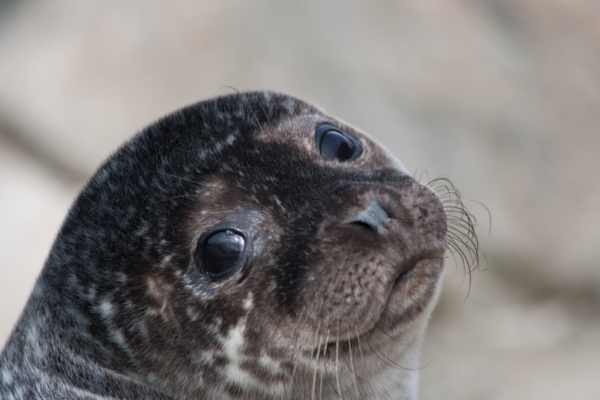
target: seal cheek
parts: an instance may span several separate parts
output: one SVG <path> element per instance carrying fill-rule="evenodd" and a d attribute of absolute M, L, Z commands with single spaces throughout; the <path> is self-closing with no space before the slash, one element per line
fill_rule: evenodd
<path fill-rule="evenodd" d="M 147 310 L 150 315 L 159 315 L 166 320 L 175 320 L 175 313 L 169 302 L 163 286 L 151 276 L 146 276 L 146 292 L 151 300 Z"/>

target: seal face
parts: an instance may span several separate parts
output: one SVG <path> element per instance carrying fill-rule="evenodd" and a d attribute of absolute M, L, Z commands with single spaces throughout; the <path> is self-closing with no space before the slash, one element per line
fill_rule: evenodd
<path fill-rule="evenodd" d="M 65 221 L 24 312 L 0 358 L 0 398 L 74 398 L 305 399 L 391 399 L 416 397 L 419 344 L 438 292 L 447 244 L 447 217 L 441 200 L 432 190 L 410 177 L 399 163 L 367 135 L 297 98 L 269 92 L 255 92 L 219 97 L 187 107 L 155 123 L 130 140 L 101 167 L 80 194 Z"/>

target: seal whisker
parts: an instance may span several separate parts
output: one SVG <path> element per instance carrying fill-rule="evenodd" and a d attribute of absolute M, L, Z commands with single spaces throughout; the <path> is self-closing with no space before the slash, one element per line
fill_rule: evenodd
<path fill-rule="evenodd" d="M 317 376 L 318 368 L 314 369 L 313 377 L 313 381 L 311 393 L 311 400 L 315 400 L 314 399 L 316 384 L 316 378 Z M 320 352 L 321 342 L 321 338 L 319 334 L 319 338 L 318 345 L 316 352 L 316 360 L 315 364 L 318 366 L 319 362 Z M 317 329 L 317 333 L 318 335 L 318 330 Z"/>
<path fill-rule="evenodd" d="M 340 381 L 339 359 L 339 322 L 338 325 L 338 333 L 336 336 L 336 347 L 335 364 L 336 380 L 337 388 L 340 398 L 344 399 L 343 398 L 343 395 L 341 390 Z"/>
<path fill-rule="evenodd" d="M 480 252 L 478 239 L 475 230 L 476 219 L 467 209 L 464 204 L 460 193 L 448 178 L 442 177 L 431 180 L 426 186 L 432 189 L 441 199 L 447 213 L 448 229 L 448 247 L 452 250 L 452 254 L 457 253 L 469 277 L 469 282 L 471 282 L 471 273 L 479 268 L 479 254 Z"/>
<path fill-rule="evenodd" d="M 479 268 L 479 256 L 477 250 L 478 245 L 477 240 L 472 238 L 473 237 L 463 235 L 459 229 L 453 227 L 448 230 L 447 242 L 449 246 L 459 253 L 463 262 L 464 267 L 467 269 L 467 273 L 470 274 Z"/>
<path fill-rule="evenodd" d="M 314 357 L 315 353 L 316 350 L 317 360 L 319 356 L 319 348 L 320 347 L 315 348 L 315 340 L 317 339 L 319 340 L 318 345 L 319 346 L 320 346 L 320 339 L 321 341 L 319 334 L 321 323 L 320 325 L 320 321 L 319 324 L 316 329 L 313 333 L 312 345 L 311 346 L 312 350 L 311 351 L 310 357 L 311 361 Z M 311 398 L 314 392 L 314 377 L 313 379 L 313 386 L 311 392 Z M 315 369 L 315 373 L 316 375 L 316 371 Z"/>
<path fill-rule="evenodd" d="M 362 366 L 362 370 L 364 371 L 365 375 L 369 373 L 368 367 L 366 366 L 366 362 L 365 357 L 363 353 L 363 348 L 361 343 L 360 334 L 356 331 L 357 345 L 358 349 Z M 367 384 L 371 393 L 374 393 L 374 391 L 370 380 L 367 379 Z"/>
<path fill-rule="evenodd" d="M 326 354 L 329 341 L 330 330 L 328 329 L 326 334 L 324 350 L 323 357 L 323 367 L 320 372 L 319 396 L 320 400 L 322 399 L 323 387 L 323 376 L 327 366 L 326 361 Z"/>
<path fill-rule="evenodd" d="M 383 362 L 386 366 L 388 366 L 392 368 L 399 369 L 405 371 L 416 371 L 419 369 L 417 368 L 412 368 L 414 367 L 404 365 L 400 363 L 402 361 L 398 361 L 391 359 L 389 355 L 385 353 L 382 349 L 378 349 L 374 350 L 379 360 Z"/>
<path fill-rule="evenodd" d="M 297 348 L 292 352 L 292 356 L 291 358 L 293 363 L 293 367 L 291 379 L 290 395 L 289 396 L 290 400 L 292 397 L 293 391 L 295 387 L 295 376 L 298 365 L 297 357 L 301 350 Z M 285 389 L 285 385 L 284 383 L 284 387 Z"/>
<path fill-rule="evenodd" d="M 359 399 L 357 384 L 356 379 L 356 373 L 354 367 L 352 352 L 351 340 L 348 340 L 349 352 L 351 369 L 354 386 L 355 393 L 356 395 L 356 399 Z"/>
<path fill-rule="evenodd" d="M 259 128 L 261 134 L 264 131 L 263 128 L 258 119 L 254 113 L 255 112 L 252 112 L 254 119 L 256 122 Z"/>
<path fill-rule="evenodd" d="M 422 168 L 422 170 L 418 177 L 419 178 L 416 178 L 419 183 L 422 183 L 423 179 L 423 176 L 426 175 L 428 180 L 429 180 L 429 176 L 428 172 L 425 168 L 419 167 L 418 166 L 413 174 L 414 177 L 416 177 L 419 171 L 419 168 Z"/>
<path fill-rule="evenodd" d="M 228 88 L 234 91 L 238 94 L 240 94 L 240 93 L 235 87 L 228 85 L 224 85 L 226 86 L 222 86 L 219 88 L 219 92 L 221 89 Z"/>
<path fill-rule="evenodd" d="M 463 235 L 461 231 L 456 228 L 449 229 L 448 236 L 448 241 L 453 243 L 463 248 L 468 259 L 467 267 L 471 265 L 469 273 L 479 268 L 479 263 L 478 256 L 475 250 L 478 245 L 477 241 L 474 237 L 470 236 Z"/>
<path fill-rule="evenodd" d="M 292 398 L 295 380 L 296 368 L 297 370 L 298 363 L 296 359 L 297 357 L 298 351 L 296 348 L 292 353 L 291 360 L 293 364 L 292 373 L 292 374 L 289 380 L 284 380 L 283 384 L 284 392 L 284 396 L 289 399 L 291 399 Z M 289 381 L 290 386 L 288 389 L 287 385 L 286 385 Z M 276 335 L 279 331 L 277 328 Z M 287 393 L 289 389 L 289 395 Z"/>
<path fill-rule="evenodd" d="M 292 374 L 292 386 L 296 385 L 295 384 L 295 376 L 298 365 L 297 358 L 301 355 L 302 351 L 302 346 L 298 344 L 302 331 L 298 329 L 294 336 L 294 343 L 296 343 L 295 348 L 292 352 L 291 357 L 294 363 L 294 368 Z M 298 325 L 301 326 L 308 318 L 311 312 L 312 308 L 304 308 L 298 318 Z M 313 328 L 312 337 L 311 353 L 310 358 L 312 359 L 314 355 L 315 348 L 314 343 L 315 339 L 318 335 L 318 331 L 320 330 L 320 322 L 315 331 Z"/>

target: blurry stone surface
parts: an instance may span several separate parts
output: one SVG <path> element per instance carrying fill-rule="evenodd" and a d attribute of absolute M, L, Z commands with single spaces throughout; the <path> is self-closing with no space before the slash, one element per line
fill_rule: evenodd
<path fill-rule="evenodd" d="M 454 290 L 446 290 L 432 320 L 426 336 L 421 362 L 421 400 L 471 400 L 486 399 L 501 400 L 520 399 L 559 400 L 573 398 L 591 400 L 600 398 L 600 384 L 595 376 L 600 370 L 600 358 L 596 356 L 600 344 L 600 313 L 583 292 L 565 291 L 559 294 L 532 292 L 527 285 L 504 281 L 489 270 L 476 275 L 467 297 L 468 281 L 451 267 L 447 272 L 445 286 Z M 465 290 L 455 290 L 460 286 Z"/>
<path fill-rule="evenodd" d="M 313 101 L 375 136 L 425 181 L 440 176 L 449 176 L 464 195 L 467 205 L 478 218 L 481 244 L 487 258 L 487 271 L 474 273 L 470 296 L 466 298 L 469 285 L 456 283 L 465 277 L 460 267 L 452 267 L 426 342 L 422 383 L 422 399 L 597 398 L 600 386 L 590 374 L 600 368 L 590 349 L 598 349 L 600 296 L 600 164 L 600 2 L 588 0 L 514 0 L 402 1 L 314 0 L 298 2 L 224 0 L 202 2 L 33 0 L 4 2 L 0 11 L 0 126 L 11 127 L 0 144 L 0 200 L 3 205 L 0 230 L 7 240 L 0 249 L 0 275 L 8 297 L 25 299 L 77 186 L 119 145 L 138 130 L 177 107 L 234 90 L 269 89 L 290 92 Z M 3 310 L 1 323 L 11 325 L 22 304 L 14 301 L 14 309 Z M 478 202 L 488 207 L 492 216 L 491 237 L 487 211 Z M 14 138 L 22 152 L 10 144 Z"/>
<path fill-rule="evenodd" d="M 66 183 L 34 159 L 16 143 L 5 137 L 0 130 L 0 346 L 3 346 L 25 303 L 48 254 L 59 227 L 79 187 L 72 183 Z"/>

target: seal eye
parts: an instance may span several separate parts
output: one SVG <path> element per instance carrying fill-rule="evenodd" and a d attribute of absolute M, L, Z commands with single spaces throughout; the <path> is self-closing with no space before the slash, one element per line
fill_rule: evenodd
<path fill-rule="evenodd" d="M 357 141 L 347 134 L 340 132 L 340 130 L 328 124 L 321 124 L 316 131 L 316 139 L 317 145 L 322 156 L 326 159 L 331 161 L 336 160 L 343 162 L 348 161 L 356 157 L 359 153 L 360 147 Z"/>
<path fill-rule="evenodd" d="M 204 266 L 207 274 L 214 278 L 220 278 L 233 271 L 237 266 L 244 252 L 245 244 L 245 240 L 243 236 L 231 230 L 227 230 L 214 233 L 205 241 L 202 254 Z"/>

